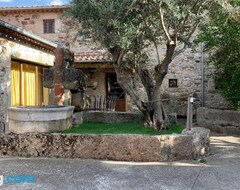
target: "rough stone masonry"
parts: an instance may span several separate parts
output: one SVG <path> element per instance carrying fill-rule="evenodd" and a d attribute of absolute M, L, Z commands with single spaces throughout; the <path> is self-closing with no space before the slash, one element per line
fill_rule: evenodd
<path fill-rule="evenodd" d="M 84 158 L 101 159 L 125 161 L 169 161 L 180 160 L 195 159 L 206 154 L 209 150 L 209 130 L 202 128 L 194 128 L 189 131 L 185 131 L 181 134 L 163 135 L 156 136 L 144 135 L 84 135 L 62 134 L 42 134 L 32 133 L 19 135 L 13 134 L 0 134 L 0 156 L 12 156 L 35 157 L 45 157 L 68 158 Z"/>

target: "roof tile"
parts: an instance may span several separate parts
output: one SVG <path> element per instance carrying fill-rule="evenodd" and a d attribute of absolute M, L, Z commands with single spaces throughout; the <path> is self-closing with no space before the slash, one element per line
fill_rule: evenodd
<path fill-rule="evenodd" d="M 76 52 L 74 56 L 75 61 L 78 62 L 87 62 L 85 61 L 91 62 L 89 61 L 97 62 L 101 62 L 108 61 L 106 62 L 112 61 L 112 57 L 111 54 L 104 52 Z"/>

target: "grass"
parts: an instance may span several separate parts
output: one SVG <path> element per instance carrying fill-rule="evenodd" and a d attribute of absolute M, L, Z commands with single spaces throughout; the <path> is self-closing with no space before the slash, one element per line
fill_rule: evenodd
<path fill-rule="evenodd" d="M 153 129 L 144 127 L 140 124 L 134 123 L 119 123 L 113 124 L 94 122 L 85 122 L 78 127 L 74 127 L 70 129 L 65 130 L 64 133 L 84 134 L 138 134 L 157 135 L 168 134 L 177 133 L 181 133 L 184 128 L 183 126 L 179 125 L 172 125 L 169 130 L 157 131 Z"/>

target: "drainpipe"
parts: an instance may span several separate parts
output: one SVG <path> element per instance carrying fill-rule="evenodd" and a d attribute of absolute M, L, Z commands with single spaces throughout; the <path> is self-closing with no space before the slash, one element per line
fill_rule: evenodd
<path fill-rule="evenodd" d="M 57 105 L 63 105 L 63 100 L 64 88 L 62 84 L 63 80 L 63 75 L 62 75 L 64 67 L 64 48 L 57 47 L 55 50 L 55 61 L 54 78 L 54 104 Z"/>
<path fill-rule="evenodd" d="M 205 81 L 204 74 L 204 44 L 202 41 L 201 46 L 201 107 L 205 107 L 205 94 L 204 79 Z"/>

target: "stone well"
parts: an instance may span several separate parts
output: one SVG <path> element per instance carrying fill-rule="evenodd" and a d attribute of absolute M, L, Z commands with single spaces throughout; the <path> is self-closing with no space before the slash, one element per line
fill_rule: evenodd
<path fill-rule="evenodd" d="M 20 106 L 18 107 L 10 107 L 9 106 L 8 111 L 9 131 L 17 134 L 21 134 L 31 132 L 54 132 L 61 131 L 65 129 L 70 128 L 72 125 L 72 119 L 74 106 Z"/>

